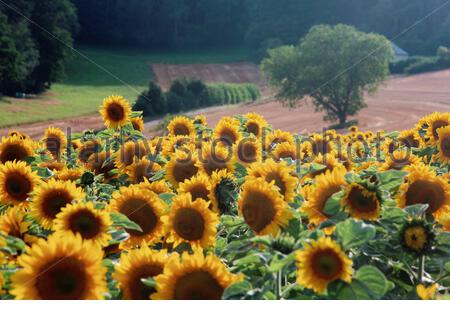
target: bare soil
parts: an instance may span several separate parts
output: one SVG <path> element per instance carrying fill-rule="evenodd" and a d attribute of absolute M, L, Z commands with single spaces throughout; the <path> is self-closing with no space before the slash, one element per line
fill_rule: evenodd
<path fill-rule="evenodd" d="M 383 130 L 390 131 L 411 128 L 422 117 L 435 111 L 450 112 L 450 70 L 436 72 L 407 77 L 393 77 L 373 96 L 367 97 L 368 108 L 363 109 L 356 118 L 362 130 Z M 275 128 L 298 133 L 306 133 L 321 130 L 331 124 L 323 121 L 323 112 L 315 113 L 313 105 L 306 100 L 298 109 L 283 108 L 280 103 L 271 99 L 265 99 L 254 103 L 228 107 L 214 107 L 193 112 L 205 114 L 210 125 L 214 126 L 222 117 L 253 112 L 261 113 Z M 257 67 L 249 64 L 238 63 L 225 65 L 198 65 L 171 67 L 163 67 L 171 77 L 164 77 L 165 85 L 170 85 L 167 79 L 174 79 L 182 75 L 189 77 L 200 75 L 209 81 L 224 81 L 228 82 L 234 77 L 235 81 L 247 82 L 251 81 L 260 85 L 265 85 Z M 13 128 L 21 130 L 35 138 L 41 137 L 48 126 L 55 126 L 66 130 L 69 126 L 73 132 L 81 131 L 87 129 L 99 129 L 103 126 L 101 117 L 98 114 L 84 117 L 19 126 Z M 149 132 L 158 121 L 152 121 L 145 124 L 150 136 L 156 132 Z M 0 129 L 0 136 L 4 135 L 11 129 Z"/>

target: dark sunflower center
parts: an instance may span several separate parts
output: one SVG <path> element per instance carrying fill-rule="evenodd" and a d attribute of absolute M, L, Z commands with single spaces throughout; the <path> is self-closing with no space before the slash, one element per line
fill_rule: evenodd
<path fill-rule="evenodd" d="M 20 202 L 24 201 L 28 198 L 28 194 L 32 191 L 32 185 L 29 179 L 25 176 L 18 173 L 8 175 L 5 182 L 6 190 L 10 197 Z"/>
<path fill-rule="evenodd" d="M 221 133 L 220 136 L 220 140 L 226 144 L 227 146 L 231 146 L 236 142 L 237 138 L 235 132 L 230 129 L 226 128 L 224 128 Z"/>
<path fill-rule="evenodd" d="M 424 180 L 419 180 L 412 183 L 409 187 L 406 193 L 406 206 L 417 204 L 428 204 L 429 206 L 426 212 L 427 214 L 431 214 L 438 210 L 443 204 L 445 199 L 445 195 L 444 191 L 441 186 L 436 183 L 430 181 Z"/>
<path fill-rule="evenodd" d="M 439 136 L 437 132 L 438 129 L 444 127 L 448 126 L 450 124 L 446 121 L 442 120 L 437 120 L 439 121 L 435 121 L 432 125 L 432 132 L 433 136 L 436 140 L 440 137 Z"/>
<path fill-rule="evenodd" d="M 342 262 L 338 255 L 333 250 L 329 249 L 326 249 L 317 251 L 312 257 L 312 266 L 314 274 L 318 277 L 325 280 L 329 280 L 333 279 L 340 274 L 343 268 Z"/>
<path fill-rule="evenodd" d="M 368 213 L 372 212 L 377 209 L 377 203 L 373 197 L 368 196 L 364 195 L 362 190 L 361 189 L 357 187 L 353 187 L 350 192 L 348 198 L 351 206 L 359 212 Z"/>
<path fill-rule="evenodd" d="M 60 138 L 56 136 L 48 136 L 45 141 L 46 149 L 56 158 L 58 158 L 60 154 L 61 150 L 61 146 L 62 144 Z"/>
<path fill-rule="evenodd" d="M 450 137 L 446 136 L 448 137 L 444 137 L 441 141 L 441 144 L 440 144 L 442 152 L 446 157 L 450 157 Z"/>
<path fill-rule="evenodd" d="M 217 300 L 221 299 L 224 289 L 214 277 L 209 273 L 205 271 L 195 271 L 185 275 L 178 279 L 175 285 L 174 292 L 174 300 Z"/>
<path fill-rule="evenodd" d="M 323 140 L 317 140 L 319 141 L 314 141 L 312 145 L 312 150 L 315 155 L 317 155 L 320 153 L 322 153 L 324 155 L 330 152 L 330 146 L 328 142 Z"/>
<path fill-rule="evenodd" d="M 101 147 L 98 143 L 99 142 L 95 142 L 89 141 L 90 142 L 86 142 L 80 149 L 78 156 L 81 162 L 86 163 L 91 155 L 100 151 Z"/>
<path fill-rule="evenodd" d="M 260 129 L 258 124 L 254 122 L 248 122 L 246 126 L 247 130 L 247 132 L 254 134 L 256 136 L 260 135 L 259 134 L 259 131 Z"/>
<path fill-rule="evenodd" d="M 88 159 L 88 163 L 90 167 L 94 172 L 97 175 L 103 174 L 105 175 L 115 168 L 115 164 L 111 159 L 109 155 L 104 153 L 100 153 L 98 154 L 94 154 Z"/>
<path fill-rule="evenodd" d="M 88 278 L 86 274 L 84 264 L 75 257 L 59 257 L 61 258 L 54 259 L 42 267 L 36 279 L 36 288 L 41 299 L 50 300 L 74 300 L 83 299 L 86 293 Z"/>
<path fill-rule="evenodd" d="M 209 201 L 209 192 L 205 185 L 201 184 L 196 184 L 198 185 L 193 186 L 189 191 L 192 197 L 193 202 L 194 201 L 197 199 L 202 199 L 206 201 Z"/>
<path fill-rule="evenodd" d="M 157 225 L 158 219 L 151 205 L 142 199 L 135 199 L 131 198 L 123 204 L 121 208 L 119 208 L 121 213 L 127 216 L 131 220 L 140 226 L 143 231 L 131 230 L 126 230 L 130 235 L 138 235 L 136 236 L 150 234 L 154 229 Z"/>
<path fill-rule="evenodd" d="M 151 178 L 154 174 L 155 173 L 153 167 L 154 167 L 153 163 L 149 164 L 142 164 L 135 167 L 134 172 L 136 182 L 144 182 L 144 178 L 148 178 L 147 179 Z"/>
<path fill-rule="evenodd" d="M 276 212 L 273 201 L 264 194 L 256 191 L 248 193 L 246 198 L 243 200 L 243 204 L 242 211 L 246 222 L 250 227 L 250 228 L 256 232 L 260 232 L 274 220 Z"/>
<path fill-rule="evenodd" d="M 126 166 L 132 165 L 135 159 L 136 158 L 140 159 L 145 155 L 145 151 L 144 149 L 140 144 L 136 143 L 137 144 L 133 143 L 132 144 L 128 144 L 122 149 L 121 150 L 120 154 L 121 162 Z"/>
<path fill-rule="evenodd" d="M 65 190 L 51 190 L 43 197 L 42 204 L 44 214 L 51 219 L 54 219 L 58 213 L 60 213 L 63 208 L 73 201 L 73 197 Z"/>
<path fill-rule="evenodd" d="M 176 124 L 173 129 L 174 135 L 188 135 L 190 134 L 190 130 L 189 129 L 186 125 L 179 123 L 180 124 Z"/>
<path fill-rule="evenodd" d="M 417 141 L 414 137 L 410 135 L 411 136 L 407 136 L 401 139 L 400 141 L 408 147 L 410 147 L 417 148 L 419 145 L 419 141 Z"/>
<path fill-rule="evenodd" d="M 173 175 L 176 181 L 180 183 L 180 182 L 184 182 L 187 178 L 188 180 L 198 173 L 198 169 L 192 161 L 184 160 L 179 160 L 181 161 L 177 161 L 173 169 Z"/>
<path fill-rule="evenodd" d="M 155 288 L 150 288 L 141 281 L 147 278 L 154 277 L 162 273 L 163 269 L 162 266 L 154 264 L 147 264 L 136 268 L 135 268 L 130 272 L 132 273 L 129 280 L 128 285 L 131 297 L 131 299 L 136 300 L 148 300 L 150 295 L 155 292 Z"/>
<path fill-rule="evenodd" d="M 116 122 L 121 121 L 124 119 L 125 114 L 123 106 L 120 106 L 122 105 L 115 103 L 113 103 L 108 106 L 107 111 L 109 119 Z"/>
<path fill-rule="evenodd" d="M 204 170 L 205 170 L 208 175 L 213 175 L 211 174 L 215 171 L 219 171 L 227 168 L 227 160 L 221 157 L 217 154 L 212 154 L 206 158 L 202 161 Z"/>
<path fill-rule="evenodd" d="M 0 155 L 0 161 L 1 163 L 5 163 L 9 161 L 15 161 L 13 160 L 21 161 L 25 159 L 29 155 L 26 149 L 21 146 L 22 145 L 13 144 L 8 146 L 7 146 Z"/>
<path fill-rule="evenodd" d="M 286 187 L 284 182 L 281 178 L 278 173 L 274 172 L 271 172 L 266 175 L 266 180 L 267 182 L 271 182 L 274 181 L 276 186 L 279 188 L 280 194 L 282 194 L 284 197 L 286 193 Z"/>
<path fill-rule="evenodd" d="M 257 155 L 257 151 L 256 147 L 253 143 L 247 142 L 243 142 L 245 143 L 240 143 L 238 146 L 238 151 L 237 151 L 239 159 L 243 162 L 248 163 L 252 163 L 256 161 Z"/>
<path fill-rule="evenodd" d="M 182 238 L 186 240 L 191 241 L 200 240 L 204 234 L 205 224 L 204 220 L 200 213 L 193 209 L 189 208 L 182 208 L 177 211 L 175 216 L 173 224 L 175 232 Z"/>
<path fill-rule="evenodd" d="M 83 239 L 91 239 L 97 236 L 101 229 L 101 223 L 100 219 L 95 216 L 92 212 L 86 209 L 83 209 L 71 215 L 69 221 L 69 227 L 72 232 L 81 234 Z"/>

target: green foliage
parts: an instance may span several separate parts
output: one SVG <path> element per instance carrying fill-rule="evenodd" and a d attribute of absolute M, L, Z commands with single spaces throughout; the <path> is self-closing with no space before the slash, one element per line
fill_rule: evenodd
<path fill-rule="evenodd" d="M 0 71 L 0 92 L 13 95 L 18 91 L 23 91 L 36 93 L 41 92 L 47 88 L 55 81 L 64 76 L 65 64 L 72 53 L 73 38 L 78 29 L 77 16 L 73 4 L 68 0 L 20 0 L 8 5 L 0 5 L 0 25 L 2 25 L 0 36 L 2 42 L 0 57 L 9 61 L 4 61 L 9 72 Z"/>
<path fill-rule="evenodd" d="M 201 81 L 196 79 L 177 79 L 172 84 L 168 92 L 163 92 L 158 85 L 153 82 L 150 83 L 149 89 L 143 92 L 138 98 L 134 105 L 134 110 L 142 111 L 144 116 L 155 116 L 169 113 L 174 114 L 202 107 L 217 105 L 237 104 L 257 100 L 261 96 L 259 88 L 253 84 L 241 84 L 223 83 L 205 84 Z M 166 120 L 170 119 L 170 115 Z"/>
<path fill-rule="evenodd" d="M 363 33 L 350 26 L 342 25 L 331 26 L 319 25 L 312 28 L 308 34 L 298 46 L 286 46 L 268 51 L 270 56 L 262 61 L 262 69 L 270 78 L 270 84 L 278 90 L 277 97 L 292 107 L 296 106 L 297 102 L 307 96 L 311 97 L 318 111 L 326 111 L 325 120 L 339 120 L 339 125 L 344 125 L 348 116 L 354 115 L 361 109 L 365 107 L 364 96 L 366 92 L 373 93 L 389 74 L 388 65 L 394 52 L 388 40 L 381 35 Z"/>

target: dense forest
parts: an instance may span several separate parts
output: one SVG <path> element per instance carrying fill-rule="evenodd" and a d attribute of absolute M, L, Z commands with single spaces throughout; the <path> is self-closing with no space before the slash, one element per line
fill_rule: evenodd
<path fill-rule="evenodd" d="M 450 45 L 450 4 L 445 0 L 313 0 L 148 0 L 72 0 L 78 9 L 79 20 L 81 25 L 80 42 L 110 45 L 130 45 L 153 48 L 217 47 L 240 46 L 244 45 L 256 48 L 267 46 L 271 43 L 296 43 L 313 25 L 321 23 L 329 24 L 344 23 L 354 25 L 360 30 L 378 32 L 392 39 L 401 34 L 395 41 L 412 54 L 435 54 L 438 45 Z M 425 17 L 423 21 L 411 28 L 416 23 Z M 431 16 L 427 16 L 435 10 Z"/>

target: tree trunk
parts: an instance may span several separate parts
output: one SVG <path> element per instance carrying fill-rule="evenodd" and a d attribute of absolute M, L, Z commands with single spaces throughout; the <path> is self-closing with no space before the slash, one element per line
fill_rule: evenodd
<path fill-rule="evenodd" d="M 340 126 L 344 126 L 346 122 L 346 118 L 347 118 L 346 112 L 343 112 L 338 115 L 339 120 L 339 124 Z"/>

